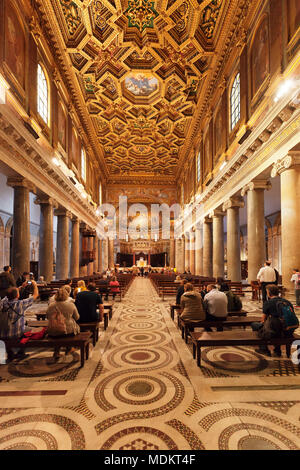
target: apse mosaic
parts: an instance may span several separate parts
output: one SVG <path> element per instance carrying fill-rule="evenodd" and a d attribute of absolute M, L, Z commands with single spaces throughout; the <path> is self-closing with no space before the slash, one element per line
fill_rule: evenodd
<path fill-rule="evenodd" d="M 40 10 L 52 29 L 58 34 L 57 43 L 63 62 L 72 64 L 72 83 L 76 76 L 76 92 L 81 93 L 92 125 L 105 159 L 111 177 L 137 175 L 168 176 L 174 180 L 189 130 L 196 121 L 199 104 L 203 98 L 210 79 L 213 75 L 212 63 L 226 47 L 225 41 L 218 42 L 222 25 L 222 39 L 235 24 L 230 18 L 240 17 L 247 0 L 234 0 L 229 4 L 223 0 L 188 0 L 103 0 L 75 1 L 59 0 L 37 0 Z M 146 149 L 147 159 L 140 158 L 144 151 L 136 153 L 137 149 Z"/>

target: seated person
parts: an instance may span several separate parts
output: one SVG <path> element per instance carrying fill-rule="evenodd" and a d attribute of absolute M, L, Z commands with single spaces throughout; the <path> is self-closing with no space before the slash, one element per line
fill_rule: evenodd
<path fill-rule="evenodd" d="M 186 283 L 184 287 L 184 293 L 181 297 L 180 303 L 181 307 L 181 311 L 180 318 L 184 320 L 199 320 L 197 321 L 205 320 L 205 312 L 201 295 L 194 290 L 194 286 L 190 283 Z"/>
<path fill-rule="evenodd" d="M 229 285 L 223 282 L 220 286 L 219 290 L 225 293 L 227 297 L 228 301 L 228 312 L 237 312 L 241 311 L 242 307 L 242 303 L 239 297 L 240 296 L 235 295 L 230 289 Z"/>
<path fill-rule="evenodd" d="M 33 284 L 34 280 L 30 279 L 30 276 L 19 288 L 20 299 L 22 300 L 27 299 L 33 294 L 34 289 Z"/>
<path fill-rule="evenodd" d="M 174 279 L 174 283 L 181 283 L 182 279 L 182 276 L 181 275 L 177 275 L 175 281 Z"/>
<path fill-rule="evenodd" d="M 97 283 L 101 294 L 105 295 L 105 299 L 106 301 L 108 300 L 109 288 L 109 281 L 107 278 L 106 273 L 105 275 L 101 275 L 100 278 Z"/>
<path fill-rule="evenodd" d="M 61 287 L 55 295 L 55 300 L 49 306 L 46 312 L 46 317 L 48 320 L 47 334 L 52 337 L 71 336 L 77 335 L 80 331 L 80 326 L 75 322 L 80 318 L 76 307 L 73 302 L 69 302 L 69 293 L 71 292 L 64 287 Z M 55 347 L 53 357 L 56 361 L 59 357 L 60 347 Z M 64 317 L 63 322 L 56 316 L 61 314 Z M 66 354 L 71 353 L 71 348 L 67 347 L 66 350 Z"/>
<path fill-rule="evenodd" d="M 211 284 L 207 286 L 207 293 L 204 298 L 204 304 L 206 311 L 206 321 L 213 321 L 226 320 L 228 311 L 227 310 L 228 302 L 226 294 L 224 292 L 220 292 L 215 285 Z M 219 327 L 216 331 L 223 331 L 223 327 Z M 211 329 L 207 327 L 206 331 L 211 331 Z"/>
<path fill-rule="evenodd" d="M 16 286 L 9 289 L 5 298 L 0 301 L 0 310 L 1 314 L 0 329 L 0 338 L 4 339 L 15 338 L 21 338 L 25 332 L 30 331 L 30 328 L 26 327 L 25 316 L 25 312 L 33 303 L 36 298 L 38 298 L 39 294 L 36 282 L 32 280 L 33 294 L 30 298 L 21 300 L 19 290 Z M 25 349 L 13 348 L 11 350 L 7 349 L 8 361 L 15 359 L 22 359 L 26 357 L 24 350 Z"/>
<path fill-rule="evenodd" d="M 181 278 L 179 288 L 178 286 L 176 297 L 176 305 L 180 305 L 181 297 L 183 295 L 184 291 L 184 287 L 187 283 L 188 281 L 185 279 Z"/>
<path fill-rule="evenodd" d="M 96 292 L 96 286 L 94 283 L 90 283 L 87 290 L 77 294 L 75 304 L 78 310 L 80 317 L 80 321 L 78 322 L 84 323 L 100 321 L 103 321 L 104 309 L 101 295 Z M 100 309 L 98 314 L 97 309 Z"/>
<path fill-rule="evenodd" d="M 69 302 L 75 303 L 75 300 L 70 296 L 71 292 L 71 288 L 69 284 L 62 286 L 66 291 L 68 294 L 68 298 L 65 300 Z M 56 293 L 50 298 L 49 299 L 49 304 L 56 301 L 56 294 L 58 293 Z"/>
<path fill-rule="evenodd" d="M 16 283 L 17 287 L 21 287 L 24 282 L 30 280 L 30 273 L 28 272 L 23 272 L 23 274 L 18 277 Z"/>
<path fill-rule="evenodd" d="M 287 305 L 291 310 L 294 313 L 293 305 L 287 300 L 279 296 L 280 290 L 274 283 L 266 286 L 267 299 L 263 306 L 263 314 L 261 322 L 254 322 L 251 324 L 252 330 L 257 332 L 258 336 L 263 339 L 267 339 L 285 336 L 293 336 L 294 330 L 296 329 L 284 330 L 283 323 L 280 318 L 281 314 L 279 307 L 279 305 L 283 303 Z M 254 350 L 258 353 L 270 356 L 271 355 L 270 351 L 266 345 L 261 345 L 258 349 Z M 281 358 L 281 347 L 279 345 L 274 347 L 274 355 Z M 299 323 L 295 314 L 295 323 Z"/>
<path fill-rule="evenodd" d="M 72 279 L 68 278 L 65 283 L 65 287 L 66 285 L 70 286 L 71 290 L 70 297 L 74 298 L 74 292 L 73 283 Z"/>
<path fill-rule="evenodd" d="M 76 297 L 79 292 L 83 292 L 87 290 L 85 283 L 85 281 L 84 280 L 80 280 L 77 282 L 77 286 L 74 291 L 74 299 L 76 299 Z"/>
<path fill-rule="evenodd" d="M 40 276 L 37 282 L 38 286 L 42 286 L 46 287 L 47 285 L 47 283 L 45 281 L 44 276 Z"/>
<path fill-rule="evenodd" d="M 113 276 L 110 282 L 109 281 L 110 292 L 112 295 L 113 299 L 115 299 L 116 294 L 120 293 L 120 285 L 118 281 L 117 280 L 116 276 Z"/>
<path fill-rule="evenodd" d="M 185 278 L 187 281 L 192 281 L 193 279 L 193 277 L 190 270 L 188 270 L 186 275 Z"/>

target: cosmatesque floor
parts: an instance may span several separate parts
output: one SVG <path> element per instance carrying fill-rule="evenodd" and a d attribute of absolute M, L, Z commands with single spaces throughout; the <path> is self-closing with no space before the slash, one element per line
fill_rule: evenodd
<path fill-rule="evenodd" d="M 80 370 L 78 353 L 62 357 L 58 363 L 53 363 L 50 351 L 33 351 L 25 361 L 0 366 L 0 449 L 80 449 L 139 450 L 266 449 L 300 449 L 300 376 L 297 368 L 288 358 L 266 358 L 255 353 L 253 348 L 204 348 L 203 353 L 203 368 L 197 367 L 191 353 L 191 346 L 185 344 L 169 313 L 169 303 L 160 300 L 149 280 L 139 278 L 134 281 L 122 303 L 115 302 L 113 317 L 106 332 L 102 331 L 98 342 L 84 368 Z M 246 300 L 244 306 L 252 314 L 257 313 L 259 304 Z"/>

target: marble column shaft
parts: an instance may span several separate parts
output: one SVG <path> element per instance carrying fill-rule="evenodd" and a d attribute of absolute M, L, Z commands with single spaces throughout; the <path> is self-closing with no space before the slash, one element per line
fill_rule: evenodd
<path fill-rule="evenodd" d="M 80 265 L 79 269 L 80 277 L 88 276 L 87 275 L 87 264 L 83 264 L 83 253 L 87 251 L 88 251 L 88 240 L 86 236 L 84 235 L 87 229 L 87 225 L 85 223 L 81 223 L 80 226 Z"/>
<path fill-rule="evenodd" d="M 212 212 L 213 228 L 213 276 L 216 278 L 220 277 L 224 278 L 224 214 L 221 210 L 216 210 Z"/>
<path fill-rule="evenodd" d="M 242 191 L 242 195 L 247 194 L 247 229 L 248 251 L 248 282 L 256 280 L 259 269 L 264 265 L 266 255 L 265 228 L 264 201 L 264 193 L 265 189 L 270 189 L 271 185 L 268 181 L 255 180 L 244 187 Z"/>
<path fill-rule="evenodd" d="M 101 239 L 99 239 L 98 242 L 98 270 L 101 274 L 103 271 L 103 244 Z"/>
<path fill-rule="evenodd" d="M 114 264 L 114 240 L 112 239 L 108 239 L 108 265 L 109 269 L 114 269 L 115 265 Z"/>
<path fill-rule="evenodd" d="M 70 270 L 70 275 L 72 278 L 75 277 L 79 277 L 79 265 L 80 261 L 79 254 L 80 249 L 79 244 L 80 244 L 79 227 L 79 221 L 77 217 L 73 217 L 72 220 L 71 242 L 71 249 Z"/>
<path fill-rule="evenodd" d="M 195 233 L 194 231 L 190 231 L 190 252 L 189 263 L 191 274 L 195 275 Z"/>
<path fill-rule="evenodd" d="M 212 223 L 211 219 L 205 218 L 203 225 L 203 275 L 207 277 L 212 277 L 213 273 L 213 267 L 212 258 L 213 254 L 212 237 Z"/>
<path fill-rule="evenodd" d="M 96 272 L 97 273 L 99 268 L 98 267 L 98 252 L 99 248 L 98 237 L 96 236 L 94 240 L 95 259 L 94 264 L 94 272 Z"/>
<path fill-rule="evenodd" d="M 170 267 L 173 268 L 175 267 L 175 242 L 174 238 L 171 238 L 170 241 Z"/>
<path fill-rule="evenodd" d="M 40 220 L 39 243 L 39 275 L 44 277 L 46 282 L 51 282 L 53 278 L 53 201 L 48 197 L 43 198 L 39 198 L 35 199 L 35 204 L 40 204 Z"/>
<path fill-rule="evenodd" d="M 175 252 L 176 250 L 175 257 L 175 266 L 178 274 L 179 273 L 184 273 L 185 267 L 185 242 L 183 238 L 177 238 L 175 242 Z"/>
<path fill-rule="evenodd" d="M 184 261 L 185 267 L 185 271 L 188 271 L 190 268 L 190 243 L 189 236 L 187 233 L 185 236 L 185 241 L 184 245 L 185 249 Z"/>
<path fill-rule="evenodd" d="M 59 209 L 54 212 L 57 217 L 57 239 L 56 262 L 56 279 L 60 280 L 68 278 L 69 274 L 69 223 L 70 213 L 64 209 Z"/>
<path fill-rule="evenodd" d="M 102 243 L 103 245 L 103 269 L 105 272 L 108 268 L 108 239 L 104 239 Z"/>
<path fill-rule="evenodd" d="M 195 274 L 198 276 L 203 275 L 203 242 L 202 237 L 203 233 L 202 232 L 202 228 L 198 225 L 196 226 L 195 239 Z"/>
<path fill-rule="evenodd" d="M 234 197 L 236 198 L 232 198 L 223 205 L 223 210 L 227 210 L 227 278 L 234 282 L 241 282 L 241 267 L 240 244 L 240 234 L 239 211 L 241 207 L 244 207 L 243 199 L 239 197 Z"/>
<path fill-rule="evenodd" d="M 87 248 L 89 252 L 93 252 L 94 248 L 94 237 L 90 236 L 87 239 Z M 87 274 L 89 275 L 93 275 L 94 269 L 94 262 L 92 261 L 93 262 L 89 262 L 87 266 Z"/>
<path fill-rule="evenodd" d="M 12 178 L 8 178 L 7 185 L 13 187 L 14 191 L 13 222 L 12 256 L 12 266 L 15 279 L 24 272 L 30 270 L 30 215 L 29 192 L 32 189 L 30 183 L 22 177 L 14 177 Z"/>

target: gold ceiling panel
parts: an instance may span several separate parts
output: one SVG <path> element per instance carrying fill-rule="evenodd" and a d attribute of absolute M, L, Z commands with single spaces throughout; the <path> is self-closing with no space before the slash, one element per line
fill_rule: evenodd
<path fill-rule="evenodd" d="M 72 75 L 76 80 L 99 144 L 103 150 L 108 170 L 111 175 L 165 175 L 175 179 L 181 150 L 198 109 L 205 83 L 213 73 L 212 63 L 221 26 L 229 7 L 226 0 L 45 0 L 39 4 L 46 9 L 50 22 L 61 33 L 60 42 L 64 47 L 61 53 L 67 54 L 72 68 Z M 233 5 L 242 0 L 232 0 Z"/>

